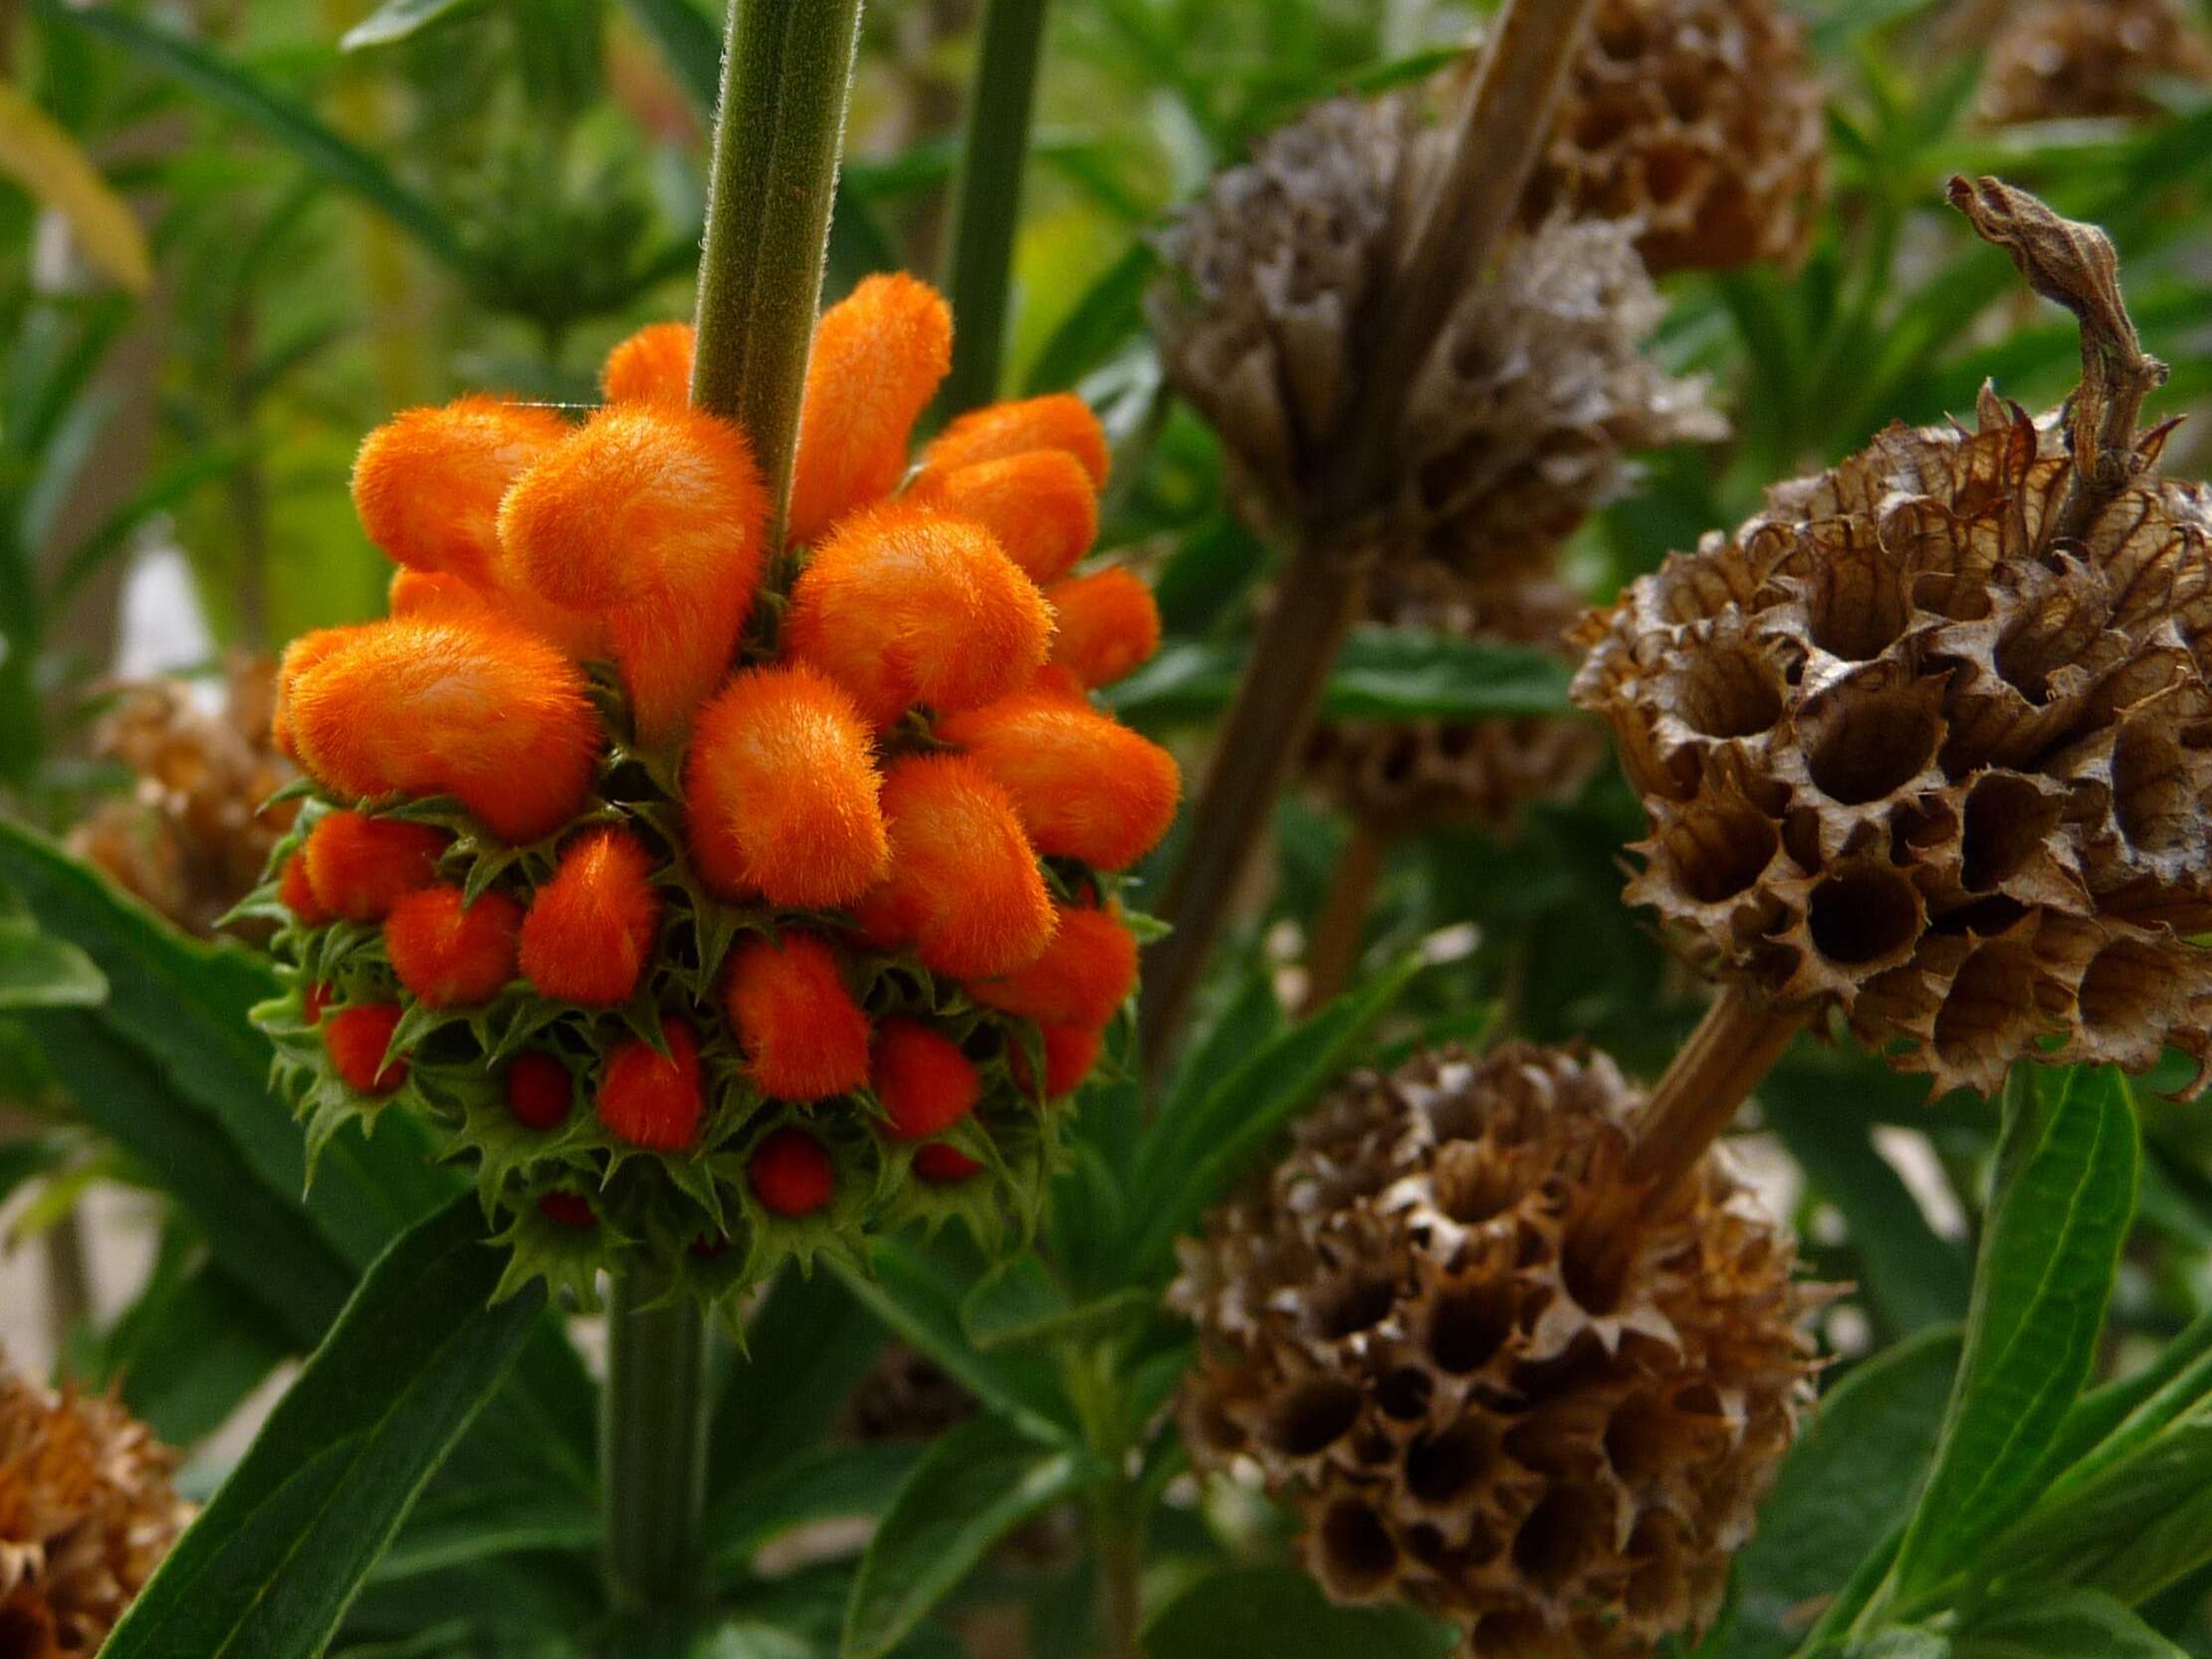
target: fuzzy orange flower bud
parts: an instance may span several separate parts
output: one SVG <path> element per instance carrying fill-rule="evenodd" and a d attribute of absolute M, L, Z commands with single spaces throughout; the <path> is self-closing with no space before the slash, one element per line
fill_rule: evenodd
<path fill-rule="evenodd" d="M 1051 655 L 1052 663 L 1068 668 L 1086 688 L 1107 685 L 1124 677 L 1158 652 L 1162 621 L 1151 590 L 1132 573 L 1123 568 L 1113 568 L 1054 584 L 1045 592 L 1056 613 L 1056 626 Z"/>
<path fill-rule="evenodd" d="M 359 518 L 368 539 L 398 563 L 418 570 L 447 573 L 489 590 L 497 585 L 499 543 L 496 528 L 502 498 L 520 475 L 566 436 L 569 429 L 554 411 L 470 395 L 448 405 L 407 410 L 368 435 L 355 461 L 351 490 Z"/>
<path fill-rule="evenodd" d="M 688 1026 L 672 1021 L 662 1027 L 668 1053 L 663 1056 L 642 1040 L 626 1040 L 609 1053 L 595 1102 L 598 1118 L 616 1137 L 649 1150 L 674 1151 L 692 1144 L 706 1106 L 697 1043 Z"/>
<path fill-rule="evenodd" d="M 905 473 L 911 428 L 951 365 L 952 319 L 944 300 L 925 284 L 903 274 L 870 276 L 821 317 L 815 332 L 802 408 L 786 534 L 790 544 L 809 543 L 851 510 L 887 498 Z"/>
<path fill-rule="evenodd" d="M 385 1056 L 403 1011 L 396 1003 L 352 1005 L 330 1015 L 323 1023 L 324 1043 L 336 1072 L 351 1090 L 367 1095 L 387 1094 L 398 1088 L 404 1080 L 407 1066 L 403 1056 L 385 1064 Z"/>
<path fill-rule="evenodd" d="M 573 1101 L 573 1078 L 567 1067 L 552 1055 L 534 1052 L 522 1055 L 507 1068 L 502 1089 L 511 1114 L 525 1127 L 538 1132 L 550 1131 L 565 1121 Z"/>
<path fill-rule="evenodd" d="M 564 847 L 553 877 L 538 890 L 521 927 L 520 962 L 524 974 L 543 996 L 592 1006 L 612 1006 L 626 1001 L 635 989 L 653 950 L 661 907 L 650 883 L 651 855 L 632 833 L 618 828 L 589 830 Z"/>
<path fill-rule="evenodd" d="M 682 322 L 665 322 L 640 329 L 613 348 L 603 363 L 599 382 L 607 399 L 616 403 L 645 401 L 687 404 L 694 356 L 694 327 Z"/>
<path fill-rule="evenodd" d="M 490 1000 L 516 976 L 519 932 L 524 907 L 508 894 L 488 890 L 469 903 L 461 886 L 441 883 L 409 894 L 394 905 L 383 927 L 386 950 L 393 970 L 402 985 L 424 1003 L 435 1008 L 476 1005 Z"/>
<path fill-rule="evenodd" d="M 1105 487 L 1110 465 L 1110 451 L 1103 429 L 1089 407 L 1071 393 L 1054 393 L 1024 400 L 999 402 L 969 412 L 950 423 L 925 451 L 925 468 L 916 486 L 926 488 L 956 468 L 1041 450 L 1059 450 L 1080 461 L 1096 489 Z"/>
<path fill-rule="evenodd" d="M 767 502 L 747 441 L 736 425 L 690 407 L 657 402 L 617 404 L 601 410 L 520 481 L 502 507 L 499 535 L 517 577 L 533 592 L 568 609 L 604 616 L 609 642 L 628 689 L 640 736 L 647 744 L 667 743 L 725 675 L 761 582 Z"/>
<path fill-rule="evenodd" d="M 813 1102 L 861 1087 L 868 1075 L 869 1024 L 844 981 L 836 955 L 826 943 L 811 935 L 788 933 L 778 942 L 756 935 L 734 951 L 726 989 L 726 1008 L 744 1052 L 750 1076 L 771 1097 Z"/>
<path fill-rule="evenodd" d="M 818 547 L 794 583 L 783 637 L 786 654 L 820 669 L 851 691 L 865 716 L 879 728 L 889 727 L 915 702 L 946 709 L 976 706 L 1023 684 L 1045 659 L 1052 621 L 1041 594 L 979 525 L 909 508 L 890 508 L 848 518 Z"/>
<path fill-rule="evenodd" d="M 404 566 L 395 569 L 387 589 L 387 613 L 391 616 L 450 616 L 455 614 L 472 618 L 496 609 L 496 600 L 463 579 L 441 573 L 420 571 Z"/>
<path fill-rule="evenodd" d="M 1137 941 L 1118 918 L 1096 908 L 1061 908 L 1055 936 L 1035 961 L 1010 975 L 968 983 L 966 990 L 978 1003 L 1044 1024 L 1103 1027 L 1131 992 L 1137 978 Z"/>
<path fill-rule="evenodd" d="M 398 791 L 413 796 L 452 794 L 492 832 L 516 843 L 543 837 L 576 813 L 589 790 L 602 732 L 581 672 L 549 641 L 489 618 L 399 618 L 366 625 L 341 647 L 293 678 L 288 701 L 292 731 L 303 767 L 334 793 L 367 799 Z"/>
<path fill-rule="evenodd" d="M 964 750 L 1006 792 L 1030 840 L 1040 852 L 1077 858 L 1103 869 L 1123 869 L 1155 845 L 1172 823 L 1181 787 L 1177 764 L 1165 750 L 1103 714 L 1054 697 L 1026 694 L 941 720 L 937 735 Z"/>
<path fill-rule="evenodd" d="M 888 869 L 888 845 L 870 730 L 850 695 L 830 678 L 801 662 L 751 669 L 741 673 L 698 714 L 686 770 L 687 833 L 693 858 L 709 887 L 729 898 L 760 894 L 774 904 L 807 908 L 845 904 L 866 892 Z"/>
<path fill-rule="evenodd" d="M 1011 561 L 1035 582 L 1043 584 L 1058 580 L 1086 554 L 1097 533 L 1098 505 L 1092 478 L 1081 462 L 1063 450 L 1037 450 L 929 473 L 917 481 L 914 500 L 951 516 L 973 520 L 989 529 Z"/>
<path fill-rule="evenodd" d="M 304 1022 L 311 1026 L 319 1024 L 333 995 L 332 987 L 327 982 L 310 982 L 302 991 L 301 1007 Z"/>
<path fill-rule="evenodd" d="M 969 1115 L 982 1095 L 978 1070 L 955 1043 L 917 1021 L 894 1017 L 880 1022 L 871 1051 L 870 1081 L 888 1117 L 884 1131 L 896 1139 L 919 1140 L 941 1134 Z"/>
<path fill-rule="evenodd" d="M 300 923 L 312 927 L 324 925 L 332 919 L 332 913 L 315 894 L 304 852 L 295 852 L 286 858 L 280 870 L 277 884 L 279 899 Z"/>
<path fill-rule="evenodd" d="M 368 628 L 356 625 L 312 630 L 291 640 L 280 657 L 275 677 L 271 721 L 271 739 L 276 750 L 297 762 L 298 752 L 292 728 L 291 705 L 294 685 L 302 675 L 363 635 Z"/>
<path fill-rule="evenodd" d="M 1050 940 L 1055 917 L 1034 857 L 1009 799 L 976 764 L 964 757 L 941 754 L 906 758 L 886 776 L 882 799 L 891 840 L 891 868 L 884 884 L 859 907 L 862 925 L 877 944 L 911 941 L 924 964 L 958 979 L 1008 974 L 1036 959 Z"/>
<path fill-rule="evenodd" d="M 432 884 L 449 837 L 432 827 L 395 820 L 367 818 L 349 810 L 327 813 L 312 829 L 300 856 L 313 894 L 327 913 L 356 921 L 382 921 L 403 896 Z"/>
<path fill-rule="evenodd" d="M 930 1142 L 916 1149 L 912 1166 L 917 1178 L 932 1184 L 955 1184 L 980 1172 L 984 1166 L 955 1147 L 941 1142 Z"/>
<path fill-rule="evenodd" d="M 827 1206 L 835 1192 L 835 1170 L 831 1159 L 819 1142 L 802 1130 L 787 1126 L 768 1134 L 754 1151 L 748 1163 L 748 1181 L 759 1202 L 773 1213 L 789 1218 L 803 1217 Z"/>
<path fill-rule="evenodd" d="M 1054 1100 L 1073 1092 L 1092 1071 L 1104 1043 L 1101 1027 L 1080 1025 L 1047 1025 L 1040 1027 L 1045 1069 L 1044 1098 Z M 1016 1084 L 1025 1091 L 1035 1087 L 1024 1053 L 1018 1047 L 1009 1054 L 1009 1068 Z"/>

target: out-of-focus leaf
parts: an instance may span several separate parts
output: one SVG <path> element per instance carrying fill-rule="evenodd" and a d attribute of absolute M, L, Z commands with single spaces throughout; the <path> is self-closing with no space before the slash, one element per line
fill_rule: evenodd
<path fill-rule="evenodd" d="M 30 920 L 0 918 L 0 1013 L 42 1008 L 95 1007 L 107 999 L 108 980 L 87 954 L 65 940 L 44 935 Z"/>
<path fill-rule="evenodd" d="M 68 131 L 15 87 L 0 84 L 0 170 L 67 221 L 87 261 L 111 280 L 134 294 L 143 294 L 152 284 L 152 266 L 144 233 L 128 205 L 115 193 Z"/>
<path fill-rule="evenodd" d="M 832 1274 L 803 1275 L 787 1266 L 745 1327 L 746 1352 L 736 1358 L 714 1413 L 709 1491 L 723 1494 L 820 1443 L 884 1345 L 887 1333 L 881 1320 Z"/>
<path fill-rule="evenodd" d="M 235 471 L 250 453 L 240 446 L 216 446 L 198 449 L 167 462 L 124 502 L 112 510 L 61 563 L 49 585 L 46 604 L 57 609 L 67 603 L 84 584 L 117 556 L 126 551 L 137 533 L 155 516 L 179 504 L 204 485 Z"/>
<path fill-rule="evenodd" d="M 1150 244 L 1140 240 L 1109 267 L 1075 303 L 1039 351 L 1028 371 L 1024 387 L 1029 394 L 1067 389 L 1110 357 L 1143 324 L 1143 296 L 1159 261 Z"/>
<path fill-rule="evenodd" d="M 2054 1588 L 2008 1596 L 1956 1634 L 1951 1648 L 1955 1659 L 2188 1659 L 2186 1651 L 2157 1633 L 2123 1602 L 2093 1590 Z"/>
<path fill-rule="evenodd" d="M 1284 1567 L 1249 1567 L 1215 1573 L 1199 1580 L 1159 1612 L 1146 1629 L 1143 1648 L 1149 1659 L 1441 1659 L 1457 1645 L 1456 1632 L 1403 1608 L 1343 1608 L 1329 1602 L 1309 1575 Z"/>
<path fill-rule="evenodd" d="M 476 8 L 483 0 L 386 0 L 373 13 L 347 31 L 339 42 L 340 50 L 350 52 L 393 43 L 407 39 L 436 23 L 452 19 Z"/>
<path fill-rule="evenodd" d="M 1474 719 L 1511 716 L 1573 715 L 1566 693 L 1570 672 L 1556 657 L 1539 649 L 1410 630 L 1363 626 L 1352 631 L 1321 704 L 1324 716 L 1341 719 Z M 1225 708 L 1241 676 L 1245 646 L 1177 641 L 1132 675 L 1107 690 L 1107 702 L 1126 719 L 1154 724 L 1205 717 Z"/>
<path fill-rule="evenodd" d="M 299 1349 L 283 1325 L 221 1266 L 207 1262 L 181 1273 L 161 1273 L 119 1320 L 104 1345 L 98 1381 L 119 1381 L 124 1403 L 166 1443 L 188 1447 L 221 1426 L 281 1362 Z"/>
<path fill-rule="evenodd" d="M 797 1528 L 831 1520 L 881 1515 L 923 1454 L 921 1446 L 896 1442 L 808 1447 L 773 1465 L 760 1476 L 716 1499 L 706 1522 L 705 1535 L 710 1554 L 731 1567 L 743 1566 L 760 1547 Z"/>

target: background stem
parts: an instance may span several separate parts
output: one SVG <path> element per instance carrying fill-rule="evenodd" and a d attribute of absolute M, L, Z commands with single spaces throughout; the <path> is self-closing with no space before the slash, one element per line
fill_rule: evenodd
<path fill-rule="evenodd" d="M 608 1379 L 602 1395 L 601 1456 L 606 1509 L 605 1565 L 614 1603 L 626 1611 L 657 1611 L 690 1604 L 704 1592 L 701 1530 L 704 1507 L 708 1419 L 705 1368 L 707 1350 L 703 1309 L 688 1294 L 648 1306 L 665 1287 L 634 1273 L 613 1278 L 608 1310 Z"/>
<path fill-rule="evenodd" d="M 953 210 L 953 227 L 944 283 L 956 322 L 952 367 L 935 403 L 934 418 L 944 419 L 995 399 L 1000 383 L 1011 266 L 1029 138 L 1046 0 L 988 0 L 983 18 Z"/>
<path fill-rule="evenodd" d="M 699 283 L 692 398 L 697 406 L 737 420 L 750 436 L 772 504 L 770 547 L 780 544 L 852 73 L 860 0 L 733 0 L 710 169 L 705 245 Z"/>
<path fill-rule="evenodd" d="M 1314 1013 L 1345 990 L 1359 964 L 1369 909 L 1390 852 L 1391 836 L 1370 821 L 1363 818 L 1355 820 L 1337 860 L 1325 899 L 1312 925 L 1305 953 L 1307 980 L 1301 1011 Z"/>

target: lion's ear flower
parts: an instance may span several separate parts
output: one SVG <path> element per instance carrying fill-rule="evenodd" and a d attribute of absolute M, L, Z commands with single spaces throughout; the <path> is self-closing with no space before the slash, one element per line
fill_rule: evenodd
<path fill-rule="evenodd" d="M 1057 583 L 1044 591 L 1057 618 L 1050 661 L 1069 670 L 1084 687 L 1095 688 L 1119 681 L 1158 652 L 1161 634 L 1161 617 L 1151 590 L 1130 571 L 1116 567 Z"/>
<path fill-rule="evenodd" d="M 1042 449 L 926 473 L 911 492 L 912 500 L 951 517 L 967 519 L 988 529 L 1013 564 L 1038 585 L 1051 583 L 1068 573 L 1089 550 L 1098 530 L 1097 490 L 1082 461 L 1060 449 Z"/>
<path fill-rule="evenodd" d="M 775 1215 L 793 1219 L 812 1214 L 829 1205 L 836 1188 L 835 1165 L 819 1141 L 799 1128 L 784 1127 L 766 1136 L 752 1154 L 747 1167 L 749 1185 L 762 1206 Z"/>
<path fill-rule="evenodd" d="M 274 680 L 274 692 L 271 716 L 271 737 L 273 746 L 296 763 L 300 757 L 292 727 L 292 690 L 303 674 L 365 634 L 375 623 L 310 630 L 291 641 L 280 656 Z"/>
<path fill-rule="evenodd" d="M 885 1132 L 900 1140 L 922 1140 L 941 1134 L 970 1115 L 982 1095 L 982 1082 L 974 1065 L 951 1040 L 918 1021 L 896 1018 L 883 1021 L 877 1029 L 871 1056 L 870 1081 L 886 1115 Z"/>
<path fill-rule="evenodd" d="M 727 1011 L 745 1056 L 749 1074 L 767 1096 L 794 1101 L 814 1101 L 849 1092 L 868 1081 L 870 1025 L 846 984 L 835 951 L 819 937 L 789 932 L 778 942 L 763 937 L 750 938 L 733 952 L 726 994 Z"/>
<path fill-rule="evenodd" d="M 1096 1064 L 1103 1045 L 1103 1029 L 1095 1025 L 1045 1025 L 1040 1027 L 1045 1072 L 1042 1093 L 1047 1100 L 1056 1100 L 1073 1092 L 1089 1074 Z M 1025 1091 L 1035 1091 L 1036 1084 L 1025 1058 L 1017 1048 L 1009 1057 L 1009 1067 L 1016 1083 Z"/>
<path fill-rule="evenodd" d="M 902 274 L 870 276 L 820 318 L 809 362 L 788 514 L 788 541 L 808 544 L 849 512 L 888 497 L 905 474 L 911 428 L 951 366 L 952 319 L 943 299 L 923 283 Z"/>
<path fill-rule="evenodd" d="M 688 1147 L 695 1138 L 706 1107 L 697 1038 L 687 1026 L 672 1022 L 662 1028 L 667 1051 L 664 1056 L 643 1040 L 633 1039 L 618 1045 L 608 1057 L 595 1101 L 598 1119 L 616 1137 L 635 1146 L 659 1151 Z"/>
<path fill-rule="evenodd" d="M 887 870 L 888 848 L 870 728 L 852 699 L 834 680 L 801 662 L 744 670 L 698 715 L 685 774 L 688 839 L 695 863 L 711 889 L 731 899 L 758 894 L 774 904 L 809 908 L 847 903 L 863 895 Z"/>
<path fill-rule="evenodd" d="M 843 685 L 878 729 L 890 727 L 915 703 L 955 710 L 994 700 L 1023 683 L 1046 658 L 1052 620 L 1043 596 L 982 526 L 926 511 L 895 506 L 848 518 L 817 548 L 795 582 L 785 625 L 785 648 L 795 660 L 813 665 Z"/>
<path fill-rule="evenodd" d="M 392 1093 L 405 1080 L 407 1066 L 403 1057 L 386 1064 L 385 1057 L 403 1012 L 397 1003 L 356 1004 L 330 1014 L 322 1023 L 323 1038 L 334 1069 L 347 1086 L 364 1095 L 377 1096 Z"/>
<path fill-rule="evenodd" d="M 1180 793 L 1180 773 L 1172 757 L 1156 744 L 1097 711 L 1056 696 L 1027 693 L 942 720 L 937 735 L 964 751 L 1006 793 L 1031 842 L 1045 854 L 1075 857 L 1107 871 L 1126 868 L 1159 841 L 1172 822 Z"/>
<path fill-rule="evenodd" d="M 356 812 L 336 810 L 316 821 L 300 855 L 312 895 L 327 913 L 350 920 L 367 922 L 383 920 L 403 897 L 435 882 L 438 863 L 450 837 L 433 828 L 401 821 L 368 818 Z"/>
<path fill-rule="evenodd" d="M 605 828 L 585 832 L 563 848 L 553 875 L 536 892 L 520 933 L 520 963 L 524 974 L 543 996 L 589 1006 L 613 1006 L 627 1001 L 639 983 L 659 930 L 660 902 L 651 883 L 652 858 L 636 836 L 621 829 Z"/>
<path fill-rule="evenodd" d="M 1035 961 L 1050 940 L 1056 918 L 1011 800 L 973 760 L 949 754 L 902 759 L 887 775 L 881 796 L 892 841 L 890 874 L 861 910 L 876 942 L 910 943 L 925 966 L 956 978 L 982 978 L 1011 973 Z"/>
<path fill-rule="evenodd" d="M 509 1066 L 503 1078 L 502 1091 L 508 1110 L 521 1126 L 542 1133 L 559 1126 L 566 1120 L 574 1102 L 574 1078 L 567 1066 L 550 1054 L 526 1052 Z"/>
<path fill-rule="evenodd" d="M 656 402 L 687 405 L 694 357 L 694 327 L 676 321 L 646 326 L 620 343 L 606 356 L 599 380 L 606 399 L 611 403 Z"/>
<path fill-rule="evenodd" d="M 522 905 L 509 894 L 489 890 L 470 902 L 460 886 L 444 882 L 408 894 L 392 906 L 384 931 L 387 954 L 398 981 L 421 1002 L 433 1008 L 468 1006 L 489 1001 L 517 975 L 518 935 L 523 918 Z"/>
<path fill-rule="evenodd" d="M 371 541 L 398 564 L 417 571 L 447 574 L 489 591 L 498 587 L 499 542 L 496 527 L 503 497 L 525 471 L 565 438 L 569 429 L 554 411 L 473 395 L 446 405 L 406 411 L 370 434 L 359 451 L 352 476 L 353 499 L 363 530 Z"/>
<path fill-rule="evenodd" d="M 1050 1026 L 1103 1028 L 1135 987 L 1139 954 L 1134 936 L 1118 918 L 1098 908 L 1061 907 L 1053 939 L 1035 961 L 1009 975 L 968 983 L 967 990 L 977 1002 Z"/>
<path fill-rule="evenodd" d="M 1062 451 L 1079 461 L 1096 490 L 1105 487 L 1110 467 L 1110 449 L 1101 424 L 1082 399 L 1068 393 L 1054 393 L 1024 400 L 996 403 L 970 412 L 951 422 L 929 446 L 915 488 L 930 490 L 956 469 L 1039 451 Z"/>

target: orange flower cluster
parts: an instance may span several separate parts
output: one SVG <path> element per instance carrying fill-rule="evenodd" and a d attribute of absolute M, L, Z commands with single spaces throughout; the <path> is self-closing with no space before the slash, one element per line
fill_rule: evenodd
<path fill-rule="evenodd" d="M 1051 1102 L 1080 1084 L 1135 982 L 1138 948 L 1117 901 L 1118 875 L 1159 841 L 1175 813 L 1181 780 L 1167 752 L 1112 719 L 1091 697 L 1155 652 L 1160 620 L 1145 585 L 1120 567 L 1077 573 L 1095 537 L 1109 448 L 1090 410 L 1066 394 L 998 404 L 957 419 L 909 463 L 910 432 L 950 363 L 951 317 L 934 291 L 898 276 L 872 278 L 820 319 L 782 542 L 744 432 L 688 404 L 691 331 L 658 324 L 618 346 L 603 367 L 606 404 L 585 420 L 480 397 L 401 414 L 363 444 L 352 489 L 364 531 L 397 564 L 387 617 L 295 640 L 280 669 L 274 736 L 321 790 L 265 889 L 301 987 L 269 1020 L 321 1124 L 401 1096 L 452 1122 L 537 1270 L 604 1241 L 685 1258 L 720 1289 L 763 1272 L 778 1252 L 895 1219 L 919 1192 L 1012 1208 L 1049 1162 Z"/>

